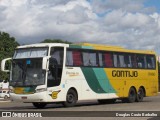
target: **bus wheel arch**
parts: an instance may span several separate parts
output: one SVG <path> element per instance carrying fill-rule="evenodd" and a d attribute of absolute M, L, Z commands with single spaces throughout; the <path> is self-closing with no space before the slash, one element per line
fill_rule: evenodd
<path fill-rule="evenodd" d="M 78 98 L 78 94 L 77 90 L 73 87 L 71 87 L 67 92 L 66 97 L 66 101 L 63 102 L 63 105 L 66 107 L 71 107 L 75 106 L 76 102 L 77 104 Z"/>
<path fill-rule="evenodd" d="M 142 102 L 144 97 L 145 97 L 146 92 L 145 94 L 145 88 L 142 86 L 140 86 L 137 93 L 136 102 Z"/>

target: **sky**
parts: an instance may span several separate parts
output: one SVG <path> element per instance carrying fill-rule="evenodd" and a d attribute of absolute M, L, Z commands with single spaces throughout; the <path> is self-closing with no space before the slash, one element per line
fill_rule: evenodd
<path fill-rule="evenodd" d="M 128 49 L 144 49 L 155 50 L 160 55 L 160 0 L 0 0 L 0 31 L 6 32 L 15 37 L 17 41 L 21 44 L 30 44 L 40 42 L 46 39 L 61 39 L 76 43 L 85 42 L 100 44 L 119 46 L 124 47 Z"/>

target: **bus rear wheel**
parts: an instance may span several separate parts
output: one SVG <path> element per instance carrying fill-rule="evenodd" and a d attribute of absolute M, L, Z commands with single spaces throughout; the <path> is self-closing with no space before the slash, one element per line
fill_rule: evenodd
<path fill-rule="evenodd" d="M 45 107 L 47 104 L 45 103 L 39 103 L 35 102 L 37 103 L 32 103 L 34 107 L 38 108 L 42 108 L 41 109 Z"/>
<path fill-rule="evenodd" d="M 67 107 L 72 107 L 76 105 L 74 104 L 76 104 L 78 99 L 76 91 L 72 89 L 70 89 L 67 94 L 66 97 L 66 101 L 64 102 L 63 103 L 64 106 Z"/>
<path fill-rule="evenodd" d="M 136 101 L 138 102 L 142 102 L 144 97 L 144 92 L 143 88 L 140 87 L 138 91 Z"/>
<path fill-rule="evenodd" d="M 132 103 L 136 101 L 136 99 L 137 95 L 135 90 L 132 86 L 129 91 L 128 96 L 127 98 L 122 99 L 122 102 Z"/>

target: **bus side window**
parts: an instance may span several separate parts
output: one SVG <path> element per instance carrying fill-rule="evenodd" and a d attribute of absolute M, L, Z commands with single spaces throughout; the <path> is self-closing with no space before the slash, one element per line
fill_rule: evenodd
<path fill-rule="evenodd" d="M 155 68 L 155 60 L 154 56 L 148 55 L 146 58 L 147 64 L 147 68 L 151 69 Z"/>
<path fill-rule="evenodd" d="M 104 66 L 104 63 L 102 53 L 98 53 L 99 62 L 99 66 L 102 67 Z"/>
<path fill-rule="evenodd" d="M 57 47 L 58 48 L 54 47 L 52 48 L 51 49 L 51 54 L 50 52 L 51 57 L 57 60 L 58 65 L 62 66 L 63 64 L 63 48 Z"/>
<path fill-rule="evenodd" d="M 131 54 L 131 60 L 132 68 L 137 68 L 137 65 L 136 54 Z"/>
<path fill-rule="evenodd" d="M 123 68 L 127 67 L 127 64 L 125 63 L 124 54 L 120 54 L 118 55 L 119 57 L 120 67 L 124 67 Z"/>
<path fill-rule="evenodd" d="M 72 51 L 67 51 L 66 56 L 66 65 L 69 66 L 73 66 L 73 55 Z"/>
<path fill-rule="evenodd" d="M 131 55 L 129 54 L 124 54 L 124 62 L 127 68 L 132 68 Z"/>
<path fill-rule="evenodd" d="M 114 67 L 120 67 L 120 63 L 119 59 L 118 54 L 113 54 L 113 59 Z"/>
<path fill-rule="evenodd" d="M 74 51 L 72 52 L 73 56 L 73 65 L 76 66 L 81 66 L 82 65 L 82 61 L 81 52 L 79 51 Z"/>
<path fill-rule="evenodd" d="M 146 64 L 146 59 L 145 55 L 137 55 L 137 62 L 138 68 L 146 68 L 147 67 Z"/>
<path fill-rule="evenodd" d="M 110 53 L 105 53 L 104 56 L 104 62 L 106 67 L 113 67 L 113 65 L 112 54 Z"/>
<path fill-rule="evenodd" d="M 90 52 L 86 51 L 88 52 L 82 52 L 83 58 L 83 62 L 84 66 L 98 66 L 97 61 L 96 52 Z"/>
<path fill-rule="evenodd" d="M 95 52 L 90 52 L 89 55 L 89 60 L 90 66 L 98 66 L 96 54 Z"/>

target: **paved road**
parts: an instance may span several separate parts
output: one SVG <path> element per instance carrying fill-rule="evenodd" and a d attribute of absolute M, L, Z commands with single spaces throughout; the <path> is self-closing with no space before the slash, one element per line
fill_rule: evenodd
<path fill-rule="evenodd" d="M 152 111 L 149 113 L 154 113 L 154 111 L 160 111 L 160 93 L 158 96 L 150 97 L 146 97 L 143 102 L 127 103 L 123 103 L 120 101 L 118 101 L 114 104 L 109 104 L 101 105 L 96 101 L 86 101 L 80 102 L 74 107 L 68 108 L 64 108 L 62 105 L 58 104 L 54 104 L 46 105 L 48 106 L 44 109 L 37 109 L 32 106 L 33 105 L 29 103 L 11 102 L 0 102 L 0 111 L 27 111 L 40 112 L 47 111 L 49 114 L 51 110 L 53 114 L 53 111 L 56 115 L 61 114 L 67 114 L 63 111 L 84 111 L 82 112 L 73 112 L 76 117 L 88 115 L 93 117 L 87 117 L 87 119 L 96 120 L 98 120 L 97 119 L 94 115 L 101 116 L 102 113 L 104 112 L 98 112 L 101 111 L 114 111 L 113 113 L 115 114 L 115 110 L 116 112 L 125 111 L 142 111 L 140 112 L 147 111 Z M 116 117 L 116 119 L 124 119 L 122 120 L 129 119 L 137 120 L 140 118 L 138 117 L 126 117 L 128 118 L 120 117 Z M 148 119 L 152 120 L 157 119 L 159 118 L 150 116 L 151 117 L 142 117 L 141 119 L 143 120 Z M 113 119 L 114 118 L 107 117 L 107 120 L 109 119 Z M 43 120 L 46 118 L 39 118 L 39 120 Z M 77 118 L 80 119 L 85 119 L 85 117 L 80 117 L 82 118 Z M 106 119 L 102 117 L 100 117 L 99 119 Z M 95 112 L 90 112 L 88 111 L 93 111 Z M 51 117 L 48 119 L 52 119 Z M 62 119 L 64 119 L 64 117 L 61 118 Z M 56 118 L 56 119 L 60 119 L 60 118 Z M 60 111 L 62 112 L 57 112 Z M 84 112 L 87 111 L 89 112 Z M 71 114 L 70 112 L 69 114 Z M 156 115 L 156 112 L 155 113 Z M 72 118 L 73 120 L 73 117 Z"/>

